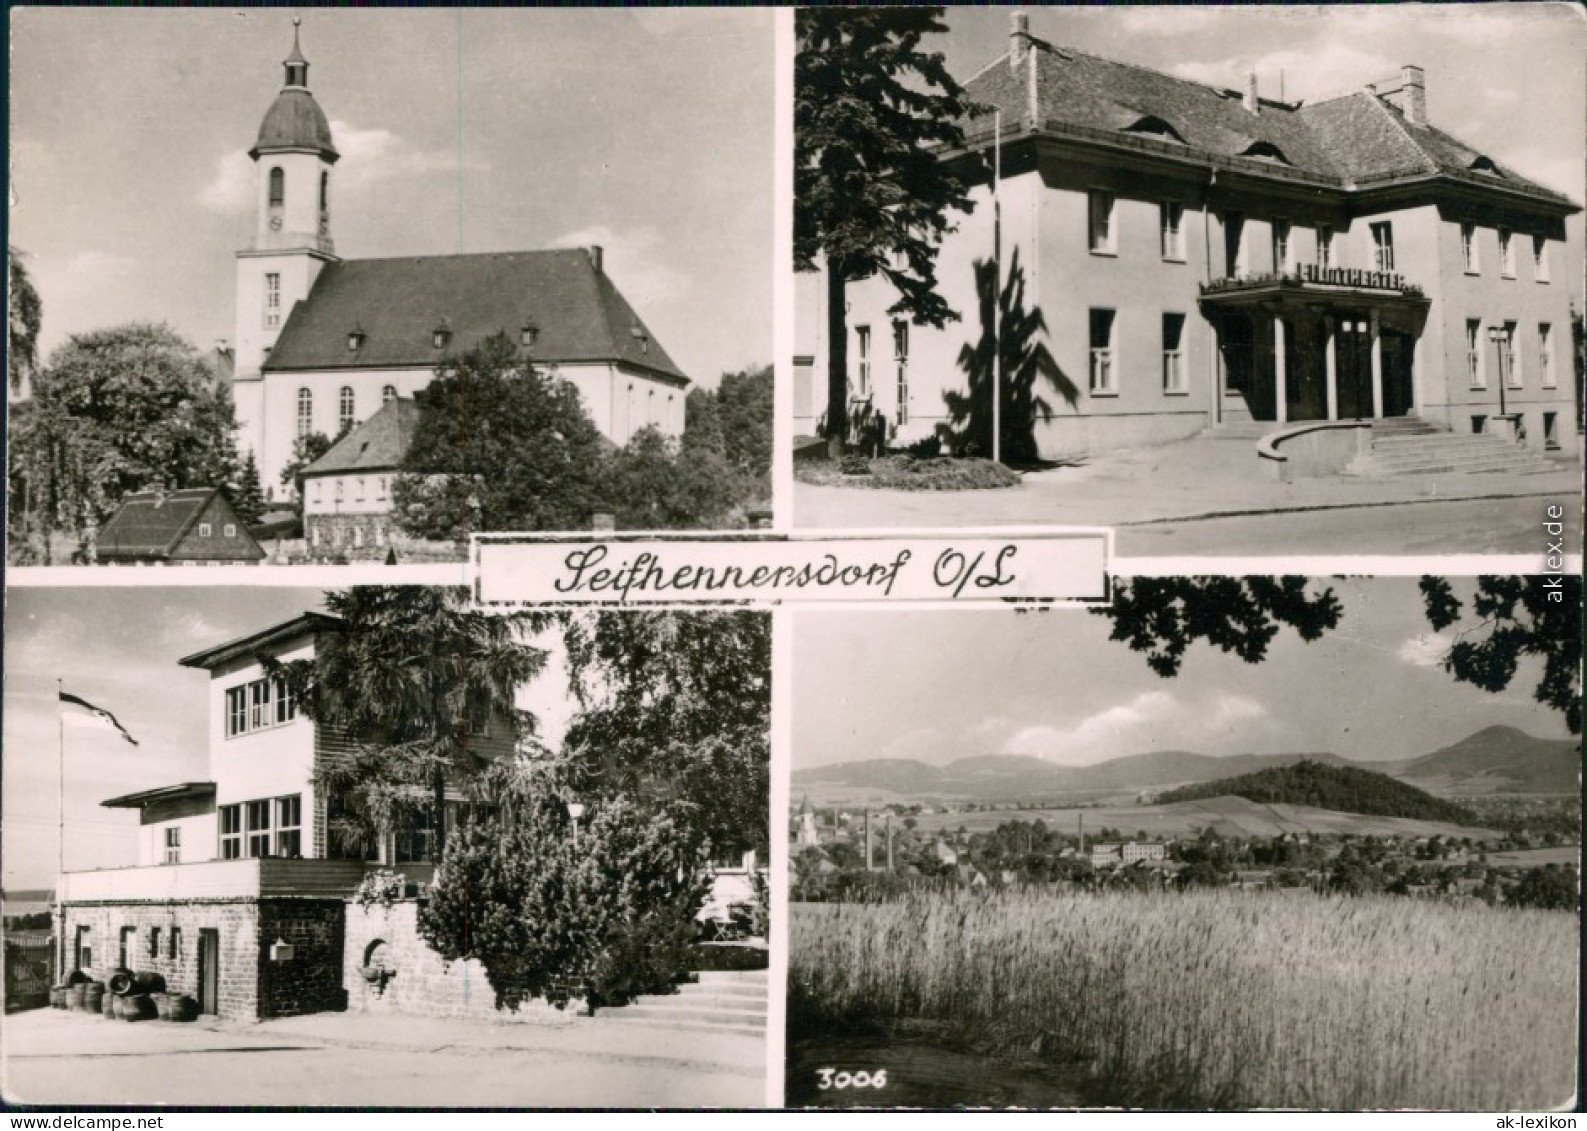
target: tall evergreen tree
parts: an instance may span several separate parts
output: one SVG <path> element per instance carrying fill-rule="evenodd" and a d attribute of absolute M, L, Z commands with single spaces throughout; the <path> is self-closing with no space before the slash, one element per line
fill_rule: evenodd
<path fill-rule="evenodd" d="M 941 327 L 958 315 L 938 293 L 934 259 L 942 237 L 952 229 L 951 213 L 971 209 L 966 187 L 937 154 L 964 141 L 962 122 L 969 109 L 961 88 L 945 68 L 941 55 L 920 50 L 923 38 L 946 30 L 940 7 L 809 7 L 796 10 L 794 263 L 798 271 L 826 270 L 828 370 L 827 439 L 840 452 L 847 425 L 847 358 L 846 287 L 850 281 L 880 273 L 900 295 L 892 310 L 919 325 Z"/>
<path fill-rule="evenodd" d="M 258 523 L 265 510 L 265 503 L 259 470 L 254 454 L 250 451 L 243 462 L 233 489 L 228 494 L 233 507 L 242 523 L 250 526 Z"/>

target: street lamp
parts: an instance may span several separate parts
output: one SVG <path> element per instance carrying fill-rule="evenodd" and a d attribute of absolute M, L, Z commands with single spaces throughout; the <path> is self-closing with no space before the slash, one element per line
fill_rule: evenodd
<path fill-rule="evenodd" d="M 1504 362 L 1505 358 L 1505 346 L 1507 342 L 1507 335 L 1502 328 L 1495 326 L 1489 328 L 1488 333 L 1489 340 L 1495 345 L 1498 362 L 1498 377 L 1500 418 L 1507 417 L 1505 394 L 1506 379 Z"/>
<path fill-rule="evenodd" d="M 572 839 L 575 846 L 577 846 L 579 821 L 585 811 L 585 806 L 581 803 L 574 801 L 567 803 L 566 808 L 572 822 Z"/>

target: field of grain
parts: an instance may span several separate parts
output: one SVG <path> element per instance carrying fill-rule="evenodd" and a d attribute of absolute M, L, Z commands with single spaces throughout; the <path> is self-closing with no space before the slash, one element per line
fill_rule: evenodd
<path fill-rule="evenodd" d="M 1381 898 L 1321 897 L 1307 893 L 1049 894 L 962 891 L 920 895 L 885 904 L 797 904 L 792 907 L 788 1012 L 791 1041 L 820 1042 L 821 1036 L 916 1020 L 947 1023 L 963 1045 L 986 1053 L 1074 1066 L 1085 1081 L 1087 1103 L 1150 1107 L 1498 1110 L 1547 1108 L 1569 1101 L 1575 1086 L 1578 923 L 1572 914 Z"/>

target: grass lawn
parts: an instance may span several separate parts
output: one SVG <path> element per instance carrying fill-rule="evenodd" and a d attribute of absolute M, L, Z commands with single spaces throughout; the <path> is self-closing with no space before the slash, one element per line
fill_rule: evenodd
<path fill-rule="evenodd" d="M 801 454 L 794 460 L 794 476 L 797 481 L 814 485 L 918 491 L 982 490 L 1015 487 L 1020 477 L 1005 466 L 983 458 L 930 457 L 920 458 L 901 453 L 872 458 L 859 454 L 851 454 L 837 461 L 830 460 L 824 452 Z"/>

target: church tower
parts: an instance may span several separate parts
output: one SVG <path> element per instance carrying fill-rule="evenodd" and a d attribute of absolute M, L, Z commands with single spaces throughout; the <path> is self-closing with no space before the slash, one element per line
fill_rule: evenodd
<path fill-rule="evenodd" d="M 338 158 L 326 116 L 308 89 L 308 63 L 301 51 L 298 35 L 299 19 L 294 17 L 294 43 L 285 62 L 285 84 L 265 115 L 249 155 L 255 164 L 257 226 L 250 245 L 237 252 L 236 320 L 234 390 L 242 450 L 262 455 L 266 445 L 262 366 L 294 304 L 307 296 L 324 264 L 336 260 L 330 225 L 332 169 Z M 265 483 L 271 493 L 279 484 Z"/>

